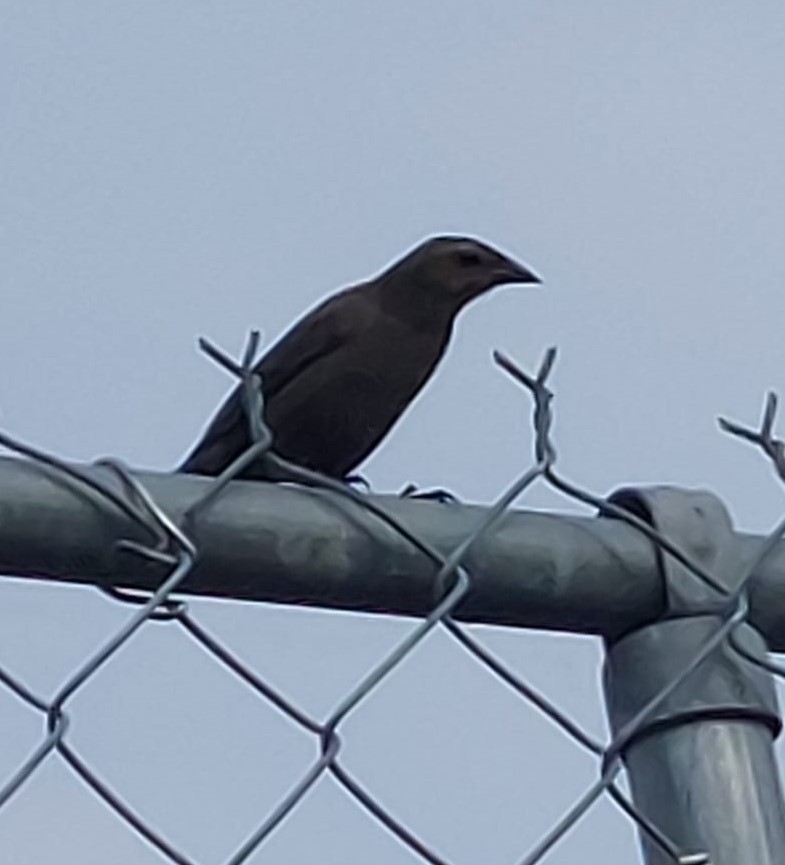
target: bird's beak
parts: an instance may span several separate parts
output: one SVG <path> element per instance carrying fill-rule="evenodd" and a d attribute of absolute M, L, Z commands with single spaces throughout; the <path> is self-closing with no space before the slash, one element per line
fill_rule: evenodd
<path fill-rule="evenodd" d="M 542 281 L 539 276 L 521 264 L 511 259 L 505 258 L 495 271 L 495 276 L 497 280 L 498 284 L 540 284 Z"/>

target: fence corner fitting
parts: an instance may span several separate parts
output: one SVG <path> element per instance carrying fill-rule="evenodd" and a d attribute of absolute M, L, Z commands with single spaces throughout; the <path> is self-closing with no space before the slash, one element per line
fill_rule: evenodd
<path fill-rule="evenodd" d="M 604 684 L 608 716 L 614 739 L 607 758 L 622 757 L 627 770 L 635 804 L 684 854 L 707 855 L 711 865 L 785 865 L 785 808 L 772 745 L 782 726 L 772 674 L 765 668 L 767 647 L 762 637 L 745 619 L 748 576 L 730 518 L 721 502 L 713 494 L 666 487 L 620 490 L 609 500 L 641 517 L 725 590 L 720 592 L 703 582 L 688 564 L 658 546 L 657 561 L 666 601 L 664 615 L 606 644 Z M 643 834 L 641 841 L 646 865 L 673 865 L 673 858 Z"/>

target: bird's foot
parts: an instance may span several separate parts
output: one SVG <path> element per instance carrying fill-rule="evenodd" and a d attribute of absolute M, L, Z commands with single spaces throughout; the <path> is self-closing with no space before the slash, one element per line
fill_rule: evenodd
<path fill-rule="evenodd" d="M 352 474 L 354 475 L 349 475 L 343 478 L 344 483 L 352 487 L 360 488 L 369 494 L 372 490 L 370 482 L 363 476 L 359 474 Z"/>
<path fill-rule="evenodd" d="M 444 504 L 458 504 L 460 501 L 456 495 L 444 489 L 438 488 L 423 490 L 419 489 L 415 484 L 409 483 L 397 494 L 402 498 L 406 498 L 430 501 L 435 501 Z"/>

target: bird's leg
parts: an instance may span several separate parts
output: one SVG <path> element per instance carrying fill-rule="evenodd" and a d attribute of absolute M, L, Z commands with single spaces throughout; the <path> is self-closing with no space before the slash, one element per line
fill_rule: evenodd
<path fill-rule="evenodd" d="M 440 488 L 436 488 L 425 490 L 420 490 L 414 483 L 409 483 L 397 494 L 402 498 L 406 498 L 439 502 L 445 504 L 456 504 L 460 502 L 459 498 L 455 495 L 447 490 Z"/>

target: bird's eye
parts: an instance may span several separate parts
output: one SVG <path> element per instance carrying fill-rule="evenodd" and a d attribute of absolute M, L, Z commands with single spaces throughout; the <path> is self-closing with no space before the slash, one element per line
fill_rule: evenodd
<path fill-rule="evenodd" d="M 481 261 L 480 255 L 474 251 L 466 250 L 458 253 L 458 260 L 461 266 L 473 267 L 480 265 Z"/>

